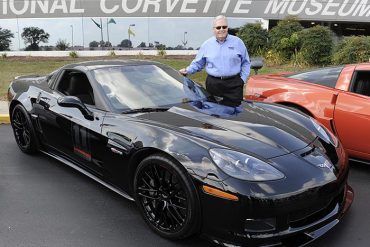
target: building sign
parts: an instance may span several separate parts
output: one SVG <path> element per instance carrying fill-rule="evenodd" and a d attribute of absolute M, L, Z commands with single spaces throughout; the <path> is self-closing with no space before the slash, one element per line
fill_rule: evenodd
<path fill-rule="evenodd" d="M 347 21 L 369 22 L 370 12 L 370 0 L 0 0 L 0 19 L 23 18 L 45 18 L 68 17 L 212 17 L 222 14 L 230 17 L 249 18 L 281 19 L 288 15 L 294 15 L 303 20 Z"/>

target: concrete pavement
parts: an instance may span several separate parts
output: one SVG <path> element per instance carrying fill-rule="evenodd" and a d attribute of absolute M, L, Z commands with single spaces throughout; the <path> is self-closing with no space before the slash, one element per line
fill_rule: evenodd
<path fill-rule="evenodd" d="M 8 102 L 6 101 L 0 101 L 0 124 L 6 124 L 10 123 L 10 121 L 8 109 Z"/>

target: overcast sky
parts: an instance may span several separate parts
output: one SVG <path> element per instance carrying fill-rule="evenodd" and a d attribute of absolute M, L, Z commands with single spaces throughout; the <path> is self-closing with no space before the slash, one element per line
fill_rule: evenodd
<path fill-rule="evenodd" d="M 128 28 L 131 23 L 136 25 L 131 28 L 135 34 L 135 37 L 130 37 L 134 47 L 138 46 L 141 42 L 150 43 L 157 41 L 168 46 L 174 47 L 181 44 L 184 39 L 184 33 L 187 32 L 185 38 L 188 42 L 187 47 L 197 48 L 208 38 L 212 35 L 212 22 L 213 18 L 129 18 L 114 18 L 117 24 L 109 24 L 109 40 L 113 45 L 117 45 L 124 39 L 128 39 Z M 32 26 L 41 28 L 50 34 L 48 45 L 55 45 L 59 39 L 66 40 L 71 46 L 72 42 L 72 25 L 73 27 L 74 45 L 84 45 L 86 48 L 92 40 L 101 41 L 101 36 L 100 29 L 92 22 L 90 18 L 69 18 L 47 19 L 27 19 L 18 19 L 19 32 L 22 33 L 23 28 Z M 0 20 L 0 28 L 11 30 L 14 34 L 11 47 L 12 50 L 18 50 L 19 45 L 21 49 L 25 47 L 24 42 L 20 35 L 18 41 L 17 26 L 17 19 L 7 19 L 5 20 Z M 259 21 L 255 19 L 235 19 L 229 18 L 229 27 L 239 27 L 247 23 Z M 107 18 L 102 18 L 104 41 L 107 41 Z M 94 18 L 94 20 L 100 23 L 100 18 Z M 39 45 L 47 45 L 42 43 Z"/>

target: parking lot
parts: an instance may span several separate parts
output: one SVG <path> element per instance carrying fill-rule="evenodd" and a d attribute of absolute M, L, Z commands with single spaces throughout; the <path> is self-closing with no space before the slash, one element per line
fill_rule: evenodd
<path fill-rule="evenodd" d="M 0 247 L 32 247 L 87 246 L 91 247 L 98 246 L 110 247 L 123 246 L 193 246 L 211 246 L 208 242 L 198 237 L 194 237 L 185 241 L 173 242 L 163 239 L 150 231 L 136 209 L 136 205 L 65 165 L 42 154 L 30 156 L 23 153 L 17 148 L 10 125 L 0 125 Z M 369 230 L 370 218 L 370 166 L 355 163 L 351 163 L 351 169 L 349 181 L 355 192 L 355 200 L 349 212 L 337 226 L 320 239 L 310 245 L 315 247 L 326 246 L 346 247 L 369 246 L 370 238 Z"/>

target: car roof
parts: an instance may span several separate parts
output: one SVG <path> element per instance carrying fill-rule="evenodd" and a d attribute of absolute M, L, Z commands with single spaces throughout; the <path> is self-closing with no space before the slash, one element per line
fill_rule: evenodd
<path fill-rule="evenodd" d="M 153 61 L 147 60 L 129 59 L 125 59 L 127 60 L 100 60 L 88 61 L 84 62 L 65 65 L 63 68 L 66 69 L 70 69 L 85 67 L 85 69 L 90 70 L 98 68 L 116 66 L 123 66 L 144 65 L 162 65 L 161 63 Z"/>

